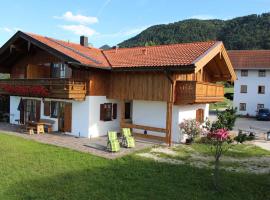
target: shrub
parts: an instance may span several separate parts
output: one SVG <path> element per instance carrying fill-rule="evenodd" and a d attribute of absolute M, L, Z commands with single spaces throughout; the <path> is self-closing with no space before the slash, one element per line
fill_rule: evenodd
<path fill-rule="evenodd" d="M 236 114 L 237 110 L 236 108 L 229 108 L 222 112 L 217 111 L 217 116 L 218 120 L 212 124 L 211 129 L 211 131 L 221 129 L 232 130 L 234 126 L 237 116 Z"/>
<path fill-rule="evenodd" d="M 195 119 L 191 119 L 187 120 L 185 119 L 179 126 L 182 131 L 183 134 L 187 134 L 192 141 L 195 137 L 196 137 L 200 135 L 203 135 L 204 134 L 204 130 L 202 126 L 201 127 L 201 123 L 197 122 Z"/>
<path fill-rule="evenodd" d="M 250 141 L 255 139 L 255 135 L 252 133 L 251 133 L 248 135 L 241 132 L 243 131 L 239 131 L 238 135 L 233 139 L 238 143 L 242 143 L 241 144 L 245 142 L 246 141 Z"/>

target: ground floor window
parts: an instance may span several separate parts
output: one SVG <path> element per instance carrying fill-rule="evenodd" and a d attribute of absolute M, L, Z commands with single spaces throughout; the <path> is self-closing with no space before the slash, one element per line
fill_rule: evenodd
<path fill-rule="evenodd" d="M 246 111 L 246 103 L 240 103 L 239 106 L 239 110 L 242 111 Z"/>
<path fill-rule="evenodd" d="M 103 121 L 111 121 L 113 116 L 112 115 L 112 107 L 113 107 L 112 103 L 103 103 L 105 104 L 101 104 L 100 107 L 100 120 Z"/>
<path fill-rule="evenodd" d="M 40 119 L 40 106 L 41 102 L 37 100 L 29 99 L 25 99 L 24 102 L 25 102 L 24 105 L 25 108 L 22 110 L 21 111 L 23 112 L 24 109 L 24 113 L 25 122 L 32 121 L 39 121 Z"/>
<path fill-rule="evenodd" d="M 264 108 L 264 104 L 257 104 L 257 110 L 262 109 Z"/>
<path fill-rule="evenodd" d="M 50 116 L 51 114 L 51 118 L 58 118 L 59 114 L 59 102 L 53 101 L 52 100 L 50 104 L 51 105 L 50 112 L 51 110 Z"/>
<path fill-rule="evenodd" d="M 131 119 L 132 118 L 131 115 L 132 111 L 131 108 L 132 110 L 131 102 L 125 102 L 125 119 Z"/>

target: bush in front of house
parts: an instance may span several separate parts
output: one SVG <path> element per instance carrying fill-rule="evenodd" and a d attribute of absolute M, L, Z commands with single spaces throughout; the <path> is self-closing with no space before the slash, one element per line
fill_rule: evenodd
<path fill-rule="evenodd" d="M 186 134 L 188 137 L 186 143 L 190 143 L 197 137 L 205 134 L 205 132 L 204 128 L 203 128 L 201 123 L 197 122 L 196 119 L 184 119 L 183 121 L 179 126 L 182 132 L 182 134 Z"/>

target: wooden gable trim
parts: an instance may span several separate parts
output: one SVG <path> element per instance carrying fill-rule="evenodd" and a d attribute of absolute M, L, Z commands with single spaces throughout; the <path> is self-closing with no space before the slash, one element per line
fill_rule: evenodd
<path fill-rule="evenodd" d="M 231 76 L 231 81 L 236 80 L 236 75 L 232 66 L 232 64 L 229 58 L 224 46 L 222 42 L 218 42 L 214 45 L 203 54 L 196 59 L 193 63 L 195 66 L 195 73 L 199 72 L 203 67 L 213 59 L 216 55 L 220 54 L 221 57 L 222 55 L 224 59 L 229 71 Z"/>
<path fill-rule="evenodd" d="M 17 32 L 17 33 L 4 44 L 0 50 L 0 55 L 5 51 L 19 38 L 21 38 L 25 40 L 47 52 L 62 60 L 72 62 L 78 62 L 78 63 L 80 62 L 70 57 L 63 53 L 58 51 L 55 49 L 50 47 L 45 44 L 42 43 L 28 35 L 20 31 Z M 29 47 L 29 44 L 28 45 Z"/>

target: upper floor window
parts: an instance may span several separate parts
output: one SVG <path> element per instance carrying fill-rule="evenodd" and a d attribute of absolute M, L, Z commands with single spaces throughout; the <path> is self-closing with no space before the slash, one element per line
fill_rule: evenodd
<path fill-rule="evenodd" d="M 241 70 L 241 76 L 243 77 L 247 77 L 248 75 L 248 70 Z"/>
<path fill-rule="evenodd" d="M 71 69 L 67 64 L 63 63 L 52 63 L 51 66 L 51 77 L 54 78 L 71 78 L 72 73 Z"/>
<path fill-rule="evenodd" d="M 265 94 L 265 86 L 258 86 L 258 94 Z"/>
<path fill-rule="evenodd" d="M 241 85 L 240 88 L 240 93 L 247 93 L 247 85 Z"/>
<path fill-rule="evenodd" d="M 259 70 L 258 72 L 258 76 L 261 77 L 265 77 L 266 75 L 266 70 Z"/>

